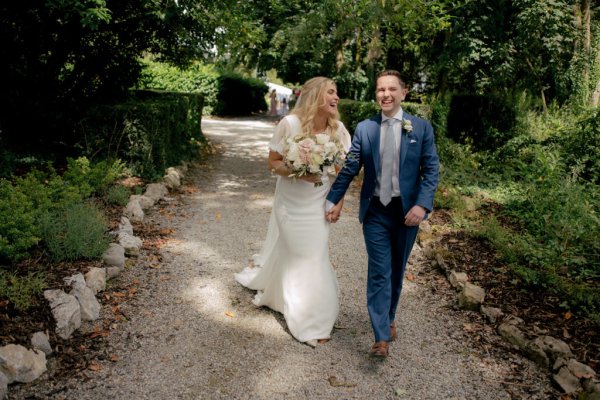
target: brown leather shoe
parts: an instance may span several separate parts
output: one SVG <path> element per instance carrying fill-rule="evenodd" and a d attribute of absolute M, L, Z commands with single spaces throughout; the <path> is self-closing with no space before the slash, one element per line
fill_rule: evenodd
<path fill-rule="evenodd" d="M 384 341 L 379 341 L 374 344 L 369 352 L 369 356 L 373 358 L 380 359 L 385 359 L 388 355 L 389 352 L 388 347 L 388 342 Z"/>
<path fill-rule="evenodd" d="M 395 341 L 396 339 L 397 334 L 396 329 L 395 323 L 396 322 L 392 321 L 390 327 L 390 341 Z"/>

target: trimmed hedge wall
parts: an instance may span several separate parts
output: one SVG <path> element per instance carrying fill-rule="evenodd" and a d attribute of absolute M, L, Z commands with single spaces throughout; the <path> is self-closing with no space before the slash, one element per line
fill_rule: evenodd
<path fill-rule="evenodd" d="M 218 79 L 218 86 L 217 103 L 214 109 L 214 114 L 222 116 L 244 116 L 267 111 L 267 104 L 265 100 L 265 96 L 268 91 L 268 86 L 262 81 L 258 79 L 248 78 L 238 74 L 229 72 L 230 73 L 223 73 Z"/>
<path fill-rule="evenodd" d="M 167 167 L 179 164 L 182 160 L 192 158 L 197 154 L 199 145 L 205 141 L 200 128 L 203 103 L 203 96 L 198 93 L 186 93 L 147 91 L 135 91 L 129 100 L 118 104 L 98 106 L 89 112 L 79 125 L 82 140 L 79 144 L 82 149 L 82 153 L 92 159 L 97 158 L 121 159 L 133 173 L 147 179 L 154 179 L 162 175 Z"/>

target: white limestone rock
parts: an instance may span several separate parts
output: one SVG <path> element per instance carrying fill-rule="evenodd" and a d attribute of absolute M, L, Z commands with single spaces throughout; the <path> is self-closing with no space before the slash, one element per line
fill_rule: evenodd
<path fill-rule="evenodd" d="M 170 172 L 172 173 L 167 173 L 163 178 L 163 182 L 167 188 L 171 190 L 177 188 L 181 185 L 179 174 L 175 172 Z"/>
<path fill-rule="evenodd" d="M 122 215 L 120 222 L 118 226 L 117 233 L 122 232 L 129 233 L 127 234 L 133 235 L 133 227 L 130 221 L 127 217 L 123 216 Z"/>
<path fill-rule="evenodd" d="M 83 274 L 77 274 L 64 280 L 71 285 L 72 289 L 70 293 L 72 295 L 77 299 L 80 305 L 80 309 L 81 319 L 85 321 L 93 321 L 99 318 L 100 311 L 101 307 L 92 290 L 87 286 Z"/>
<path fill-rule="evenodd" d="M 9 384 L 13 382 L 29 383 L 33 381 L 43 374 L 46 370 L 46 356 L 42 351 L 30 350 L 22 346 L 13 344 L 8 345 L 0 348 L 0 371 L 6 376 Z"/>
<path fill-rule="evenodd" d="M 94 294 L 106 290 L 106 269 L 102 268 L 92 267 L 85 275 L 85 281 L 88 288 L 91 289 Z"/>
<path fill-rule="evenodd" d="M 123 212 L 124 216 L 135 222 L 142 222 L 144 218 L 144 212 L 139 202 L 134 199 L 130 199 Z"/>
<path fill-rule="evenodd" d="M 168 190 L 164 183 L 154 183 L 148 185 L 144 194 L 146 196 L 152 199 L 155 203 L 163 198 L 168 194 Z"/>
<path fill-rule="evenodd" d="M 151 198 L 147 196 L 143 195 L 131 195 L 129 200 L 137 201 L 140 205 L 143 210 L 149 209 L 150 208 L 154 205 L 155 201 Z"/>
<path fill-rule="evenodd" d="M 466 282 L 463 287 L 459 295 L 459 306 L 464 309 L 475 311 L 478 311 L 485 298 L 485 293 L 484 289 L 478 286 L 468 282 Z"/>
<path fill-rule="evenodd" d="M 0 399 L 4 399 L 8 391 L 8 379 L 5 374 L 1 371 L 0 372 Z"/>
<path fill-rule="evenodd" d="M 114 266 L 120 268 L 124 268 L 125 264 L 125 250 L 123 246 L 117 243 L 111 243 L 107 249 L 102 256 L 103 262 L 109 266 Z"/>
<path fill-rule="evenodd" d="M 33 348 L 42 351 L 46 356 L 51 355 L 53 351 L 49 341 L 48 335 L 44 332 L 39 331 L 33 334 L 31 340 L 31 344 Z"/>
<path fill-rule="evenodd" d="M 81 326 L 81 314 L 79 302 L 75 296 L 70 295 L 61 290 L 46 290 L 44 293 L 44 297 L 49 301 L 52 312 L 56 322 L 56 332 L 58 336 L 64 339 L 68 339 L 73 332 Z"/>
<path fill-rule="evenodd" d="M 454 270 L 452 270 L 449 275 L 448 278 L 449 281 L 452 286 L 457 289 L 461 290 L 468 281 L 468 277 L 466 273 L 462 272 L 457 272 Z"/>
<path fill-rule="evenodd" d="M 119 243 L 124 249 L 125 255 L 130 256 L 138 256 L 141 248 L 143 244 L 142 240 L 138 237 L 123 233 L 120 233 L 118 237 Z"/>

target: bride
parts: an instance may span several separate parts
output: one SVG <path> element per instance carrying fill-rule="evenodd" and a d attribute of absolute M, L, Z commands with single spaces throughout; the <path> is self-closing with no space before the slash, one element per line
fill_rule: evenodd
<path fill-rule="evenodd" d="M 272 212 L 264 245 L 260 253 L 253 257 L 255 266 L 247 268 L 235 275 L 235 279 L 244 286 L 257 291 L 253 303 L 258 306 L 266 306 L 283 314 L 289 330 L 296 339 L 313 347 L 329 340 L 339 309 L 337 278 L 329 260 L 328 238 L 330 226 L 325 217 L 325 199 L 334 178 L 326 173 L 307 174 L 297 178 L 290 178 L 291 171 L 285 164 L 284 156 L 287 139 L 301 136 L 313 139 L 317 134 L 327 134 L 329 139 L 342 145 L 347 153 L 350 146 L 350 135 L 339 119 L 337 90 L 334 81 L 324 77 L 316 77 L 307 81 L 301 89 L 301 94 L 291 114 L 281 120 L 269 144 L 268 168 L 278 176 Z"/>

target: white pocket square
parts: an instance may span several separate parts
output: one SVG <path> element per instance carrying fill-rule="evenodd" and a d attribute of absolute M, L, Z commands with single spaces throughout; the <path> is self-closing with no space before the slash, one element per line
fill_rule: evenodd
<path fill-rule="evenodd" d="M 410 141 L 411 145 L 412 143 L 416 143 L 417 141 L 415 139 L 411 139 Z"/>

